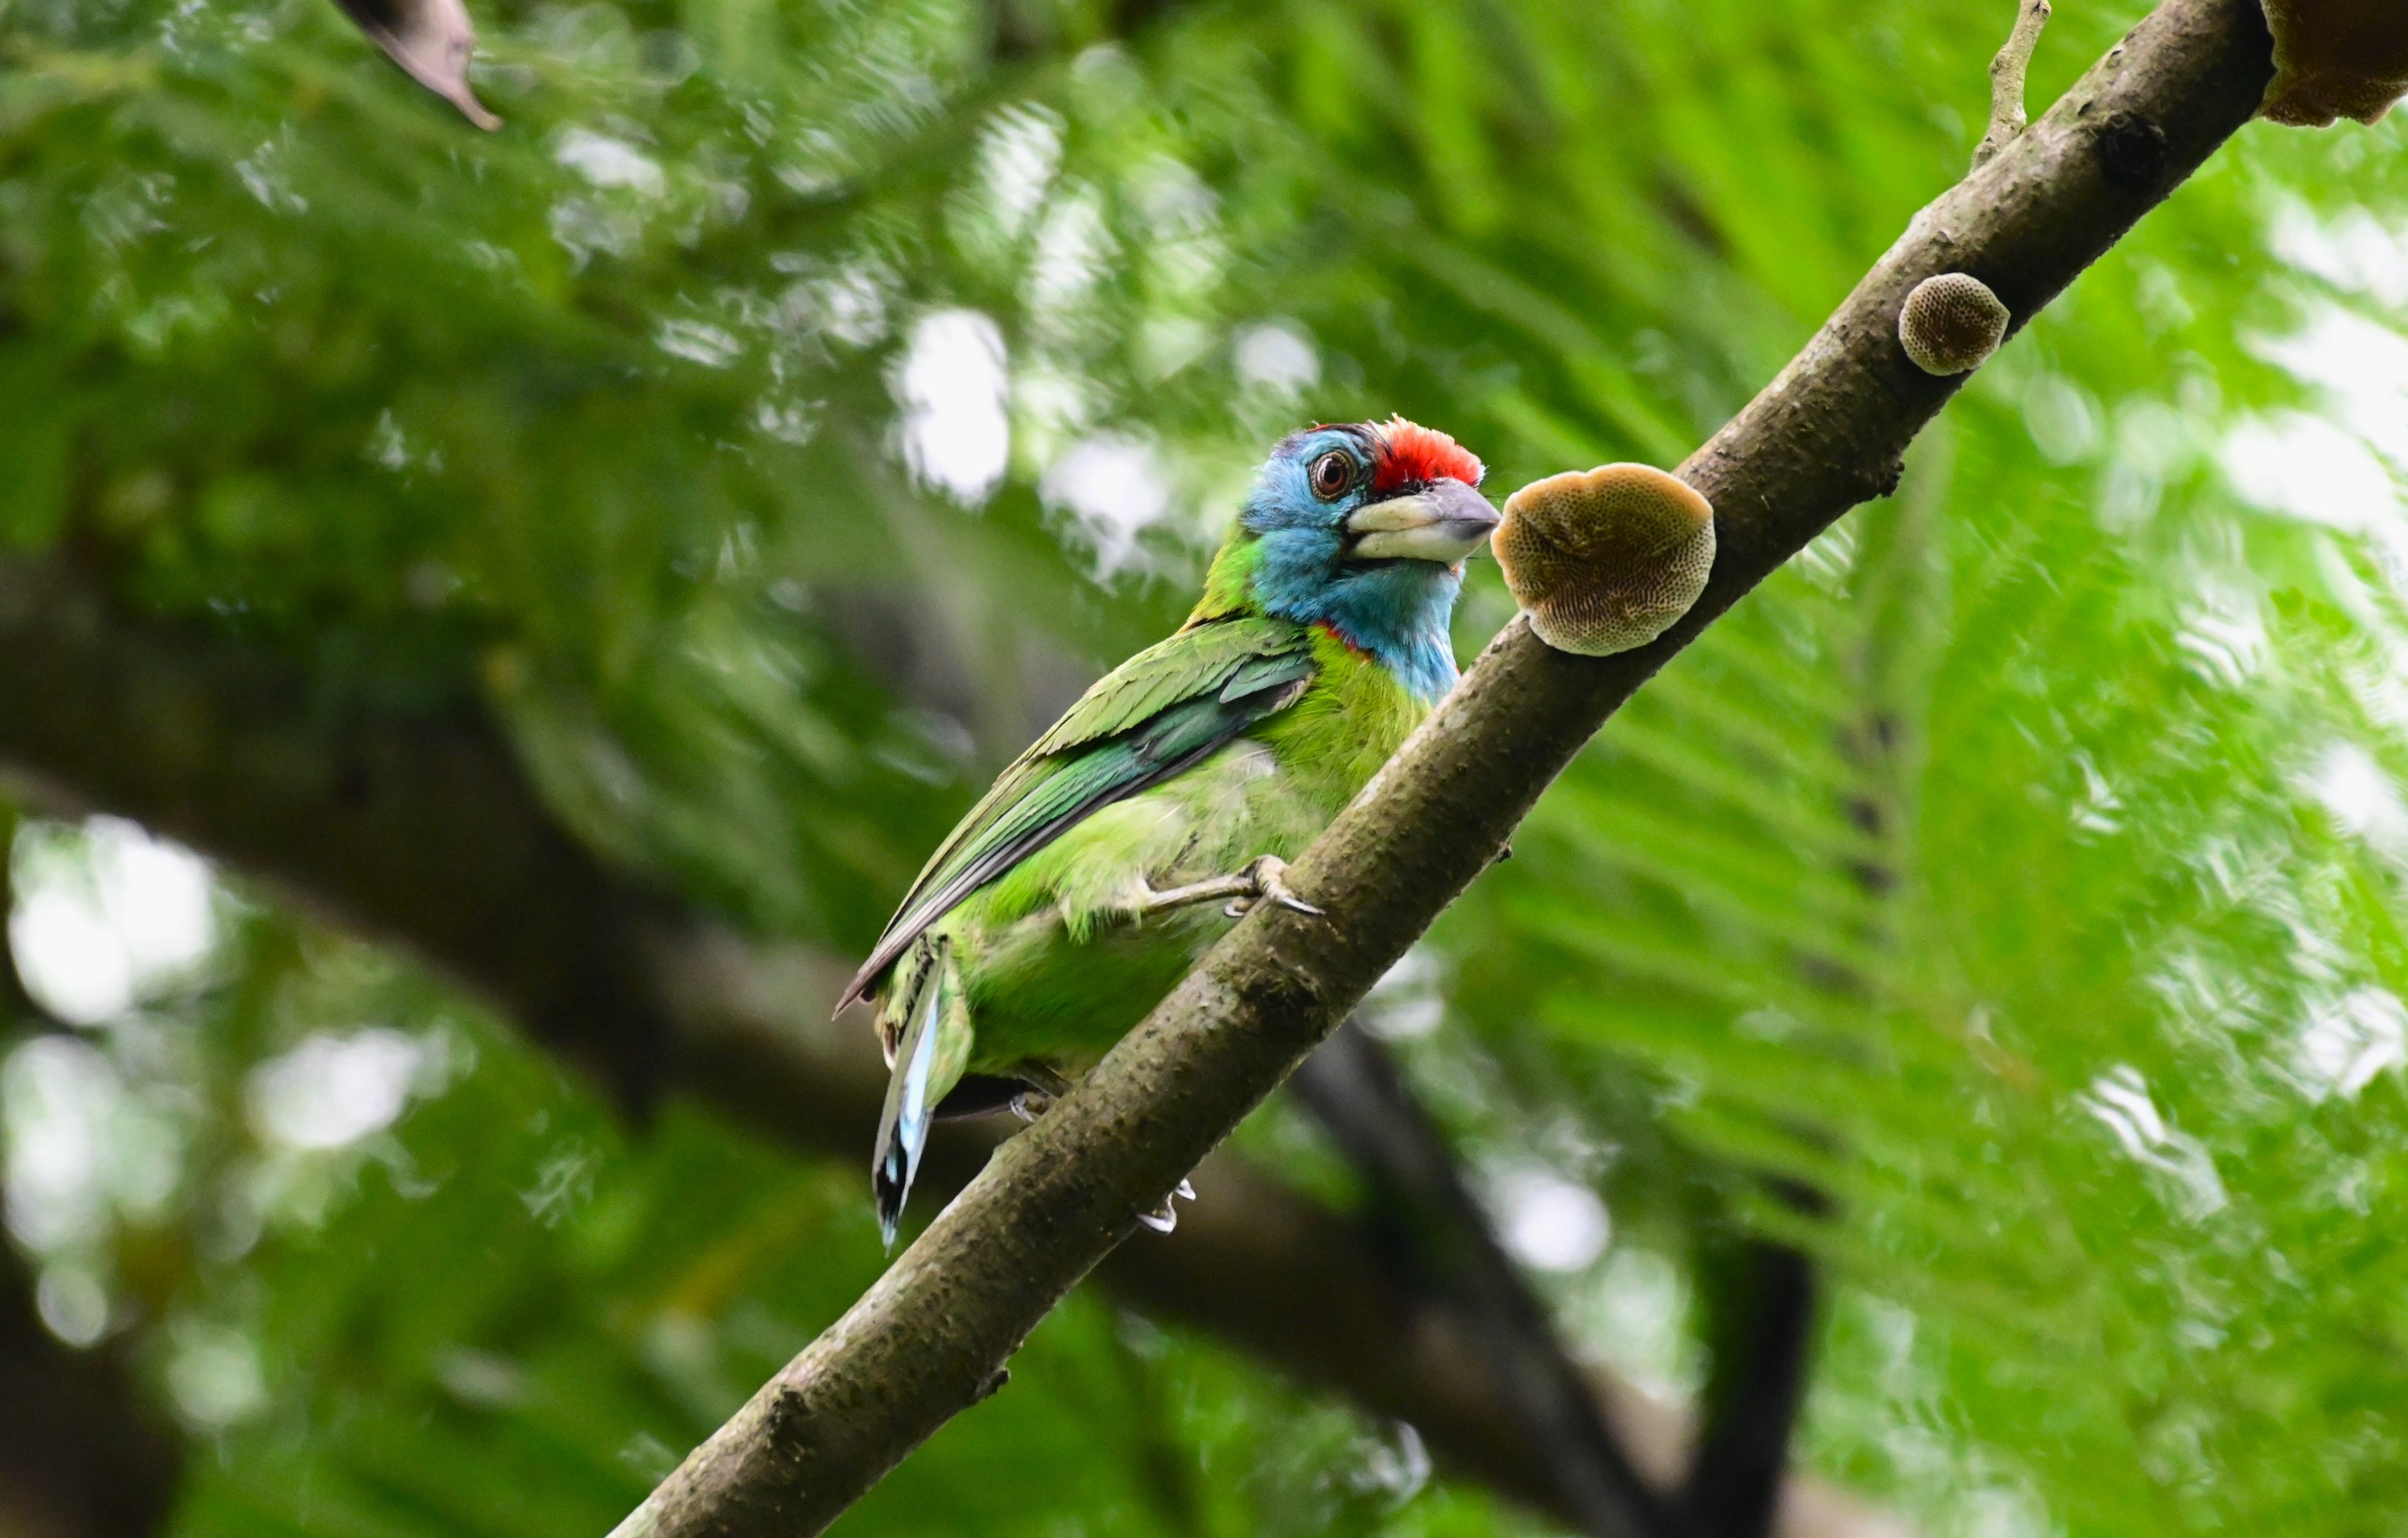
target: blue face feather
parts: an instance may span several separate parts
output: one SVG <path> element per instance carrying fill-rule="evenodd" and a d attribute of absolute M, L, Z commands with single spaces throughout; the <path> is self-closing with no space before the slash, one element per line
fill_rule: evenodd
<path fill-rule="evenodd" d="M 1461 562 L 1413 558 L 1363 559 L 1355 553 L 1361 538 L 1347 527 L 1348 519 L 1372 504 L 1412 496 L 1442 478 L 1477 483 L 1479 463 L 1439 435 L 1405 424 L 1323 427 L 1295 434 L 1281 443 L 1260 469 L 1240 515 L 1240 525 L 1258 538 L 1260 552 L 1252 578 L 1254 596 L 1268 614 L 1327 626 L 1344 641 L 1373 658 L 1424 702 L 1435 702 L 1458 677 L 1447 626 L 1461 584 Z"/>

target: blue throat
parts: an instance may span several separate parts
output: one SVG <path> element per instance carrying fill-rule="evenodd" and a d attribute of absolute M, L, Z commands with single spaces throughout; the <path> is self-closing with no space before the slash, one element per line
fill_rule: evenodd
<path fill-rule="evenodd" d="M 1458 675 L 1450 640 L 1449 622 L 1461 584 L 1460 568 L 1415 559 L 1347 565 L 1340 560 L 1343 539 L 1331 527 L 1291 526 L 1271 528 L 1259 535 L 1263 548 L 1251 585 L 1267 613 L 1309 625 L 1326 625 L 1349 645 L 1368 654 L 1425 704 L 1433 704 L 1452 687 Z"/>

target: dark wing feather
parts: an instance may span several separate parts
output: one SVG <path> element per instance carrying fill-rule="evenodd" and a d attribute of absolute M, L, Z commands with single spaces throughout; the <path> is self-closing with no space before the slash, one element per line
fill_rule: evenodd
<path fill-rule="evenodd" d="M 1292 703 L 1314 672 L 1308 631 L 1288 622 L 1246 618 L 1194 626 L 1137 655 L 1096 684 L 999 779 L 933 855 L 838 1007 L 862 998 L 915 938 L 950 910 L 1096 811 L 1172 777 L 1257 722 Z"/>
<path fill-rule="evenodd" d="M 1308 650 L 1261 657 L 1245 664 L 1234 672 L 1219 693 L 1223 702 L 1231 702 L 1311 677 L 1316 667 Z"/>

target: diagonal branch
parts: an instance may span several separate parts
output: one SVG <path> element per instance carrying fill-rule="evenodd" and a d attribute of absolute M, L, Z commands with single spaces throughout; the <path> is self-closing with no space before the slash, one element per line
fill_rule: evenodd
<path fill-rule="evenodd" d="M 1512 1410 L 1562 1487 L 1562 1502 L 1578 1515 L 1580 1530 L 1595 1538 L 1666 1538 L 1683 1530 L 1670 1508 L 1643 1483 L 1580 1367 L 1566 1353 L 1541 1303 L 1497 1241 L 1486 1215 L 1467 1184 L 1444 1136 L 1414 1096 L 1385 1049 L 1351 1021 L 1306 1062 L 1291 1087 L 1338 1140 L 1399 1224 L 1418 1267 L 1471 1305 L 1480 1343 L 1512 1397 Z"/>
<path fill-rule="evenodd" d="M 507 1012 L 531 1035 L 634 1099 L 681 1089 L 787 1146 L 859 1166 L 877 1125 L 886 1072 L 869 1032 L 855 1020 L 829 1023 L 828 1008 L 853 962 L 805 948 L 750 942 L 636 885 L 569 839 L 538 799 L 502 734 L 467 696 L 406 706 L 336 684 L 284 659 L 206 630 L 128 615 L 88 575 L 59 560 L 0 557 L 0 768 L 33 806 L 63 814 L 97 808 L 127 815 L 240 868 L 318 914 L 408 951 Z M 1555 1473 L 1520 1430 L 1504 1384 L 1465 1310 L 1399 1274 L 1372 1237 L 1243 1161 L 1224 1154 L 1198 1171 L 1202 1200 L 1183 1208 L 1179 1231 L 1114 1255 L 1100 1278 L 1124 1301 L 1160 1318 L 1206 1330 L 1297 1378 L 1415 1426 L 1443 1466 L 1574 1523 Z M 1595 1373 L 1590 1385 L 1660 1488 L 1675 1480 L 1688 1431 L 1679 1415 Z M 1825 1486 L 1792 1479 L 1783 1508 L 1789 1538 L 1848 1538 L 1889 1530 Z M 940 1128 L 924 1177 L 932 1195 L 949 1196 L 976 1172 L 993 1147 L 991 1128 Z"/>
<path fill-rule="evenodd" d="M 0 757 L 27 804 L 59 812 L 107 808 L 248 867 L 306 908 L 376 937 L 397 941 L 452 978 L 469 984 L 632 1102 L 656 1094 L 671 1044 L 658 982 L 646 966 L 645 937 L 666 920 L 665 902 L 600 865 L 549 817 L 493 723 L 466 697 L 415 711 L 380 710 L 268 654 L 155 624 L 128 623 L 88 574 L 67 560 L 0 559 Z"/>
<path fill-rule="evenodd" d="M 1904 450 L 1961 381 L 1922 374 L 1896 341 L 1899 309 L 1913 284 L 1942 270 L 1971 272 L 2026 322 L 2251 117 L 2272 74 L 2271 43 L 2254 0 L 2165 0 L 2041 121 L 1923 211 L 1784 371 L 1680 471 L 1716 506 L 1720 554 L 1707 592 L 1682 623 L 1647 649 L 1596 660 L 1553 653 L 1517 619 L 1380 775 L 1294 868 L 1292 882 L 1326 917 L 1259 906 L 1046 1118 L 1008 1144 L 861 1301 L 692 1455 L 619 1530 L 625 1538 L 818 1533 L 946 1420 L 1000 1386 L 1005 1362 L 1038 1322 L 1315 1046 L 1492 857 L 1545 787 L 1612 712 L 1679 649 L 1846 510 L 1894 486 Z"/>

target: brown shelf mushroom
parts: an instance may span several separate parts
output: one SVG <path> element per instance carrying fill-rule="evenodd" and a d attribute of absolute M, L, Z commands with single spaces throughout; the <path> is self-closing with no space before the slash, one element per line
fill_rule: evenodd
<path fill-rule="evenodd" d="M 1512 594 L 1527 612 L 1533 632 L 1558 651 L 1600 656 L 1634 648 L 1656 639 L 1692 606 L 1704 586 L 1715 550 L 1712 506 L 1700 493 L 1662 470 L 1638 464 L 1612 464 L 1587 471 L 1558 474 L 1526 485 L 1508 498 L 1492 543 Z"/>
<path fill-rule="evenodd" d="M 1988 359 L 2000 346 L 2011 318 L 2008 309 L 1984 282 L 1967 274 L 1951 272 L 1926 279 L 1911 291 L 1899 311 L 1899 339 L 1910 359 L 1926 373 L 1945 377 L 1968 372 Z"/>
<path fill-rule="evenodd" d="M 2276 74 L 2262 101 L 2260 112 L 2273 122 L 2297 126 L 2326 126 L 2343 116 L 2373 124 L 2408 91 L 2408 5 L 2400 0 L 2264 0 L 2264 9 L 2272 36 Z"/>

